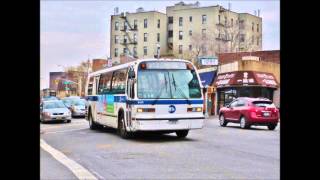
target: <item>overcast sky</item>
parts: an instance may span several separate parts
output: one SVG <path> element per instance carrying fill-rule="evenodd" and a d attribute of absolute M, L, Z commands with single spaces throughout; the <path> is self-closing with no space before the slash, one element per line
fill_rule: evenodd
<path fill-rule="evenodd" d="M 180 1 L 142 1 L 138 0 L 132 1 L 128 0 L 116 1 L 106 1 L 64 0 L 41 0 L 40 19 L 41 17 L 41 60 L 41 88 L 49 88 L 49 72 L 62 71 L 62 67 L 57 65 L 69 66 L 78 64 L 82 61 L 95 58 L 102 58 L 109 56 L 110 22 L 110 17 L 114 12 L 114 7 L 119 7 L 119 12 L 125 11 L 134 12 L 138 7 L 142 7 L 146 10 L 156 10 L 165 13 L 166 6 L 171 6 Z M 245 1 L 235 0 L 229 1 L 199 1 L 201 6 L 210 6 L 219 4 L 227 8 L 230 1 L 231 5 L 231 10 L 237 12 L 245 12 L 253 14 L 255 10 L 260 9 L 260 16 L 262 17 L 263 43 L 263 50 L 276 50 L 280 49 L 280 4 L 278 0 L 257 1 L 249 0 Z M 197 1 L 183 1 L 186 3 L 194 3 Z"/>

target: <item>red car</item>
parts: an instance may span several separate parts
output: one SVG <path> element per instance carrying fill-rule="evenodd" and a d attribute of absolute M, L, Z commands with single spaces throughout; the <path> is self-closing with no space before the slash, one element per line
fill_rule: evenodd
<path fill-rule="evenodd" d="M 274 130 L 279 122 L 279 111 L 274 104 L 270 100 L 263 98 L 257 98 L 239 97 L 233 101 L 227 106 L 220 109 L 219 114 L 219 121 L 221 126 L 225 127 L 229 122 L 234 123 L 240 123 L 240 127 L 244 129 L 250 128 L 251 125 L 257 125 L 268 126 L 268 130 Z"/>

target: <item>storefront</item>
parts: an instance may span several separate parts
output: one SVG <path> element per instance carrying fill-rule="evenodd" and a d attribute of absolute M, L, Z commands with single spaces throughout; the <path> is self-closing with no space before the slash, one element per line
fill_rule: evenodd
<path fill-rule="evenodd" d="M 217 89 L 217 113 L 221 107 L 225 106 L 231 102 L 234 98 L 241 97 L 263 97 L 268 99 L 273 100 L 274 92 L 278 87 L 278 83 L 275 77 L 272 73 L 268 73 L 252 71 L 234 71 L 236 72 L 223 73 L 218 75 L 213 84 Z"/>
<path fill-rule="evenodd" d="M 206 68 L 208 69 L 203 69 L 199 70 L 199 74 L 201 81 L 202 84 L 204 88 L 203 91 L 205 104 L 204 102 L 204 112 L 207 111 L 208 115 L 214 115 L 215 111 L 215 89 L 213 85 L 214 80 L 216 76 L 216 70 L 211 68 Z"/>

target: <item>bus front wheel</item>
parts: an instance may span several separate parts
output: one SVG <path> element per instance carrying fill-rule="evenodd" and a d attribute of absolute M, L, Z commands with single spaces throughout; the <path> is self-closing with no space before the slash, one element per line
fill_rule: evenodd
<path fill-rule="evenodd" d="M 176 131 L 176 136 L 177 134 L 178 138 L 185 138 L 188 134 L 189 130 L 179 130 L 181 131 Z"/>
<path fill-rule="evenodd" d="M 124 122 L 124 118 L 122 114 L 119 118 L 118 123 L 118 133 L 122 138 L 127 139 L 131 137 L 131 133 L 126 131 L 126 130 Z"/>

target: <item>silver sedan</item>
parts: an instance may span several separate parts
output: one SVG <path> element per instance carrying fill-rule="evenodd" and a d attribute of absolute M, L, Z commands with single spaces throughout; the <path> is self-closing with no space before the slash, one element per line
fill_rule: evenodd
<path fill-rule="evenodd" d="M 71 114 L 70 110 L 66 107 L 62 101 L 58 100 L 54 100 L 50 101 L 44 101 L 40 106 L 40 120 L 41 122 L 54 121 L 61 120 L 59 121 L 64 121 L 70 123 L 71 121 Z"/>

